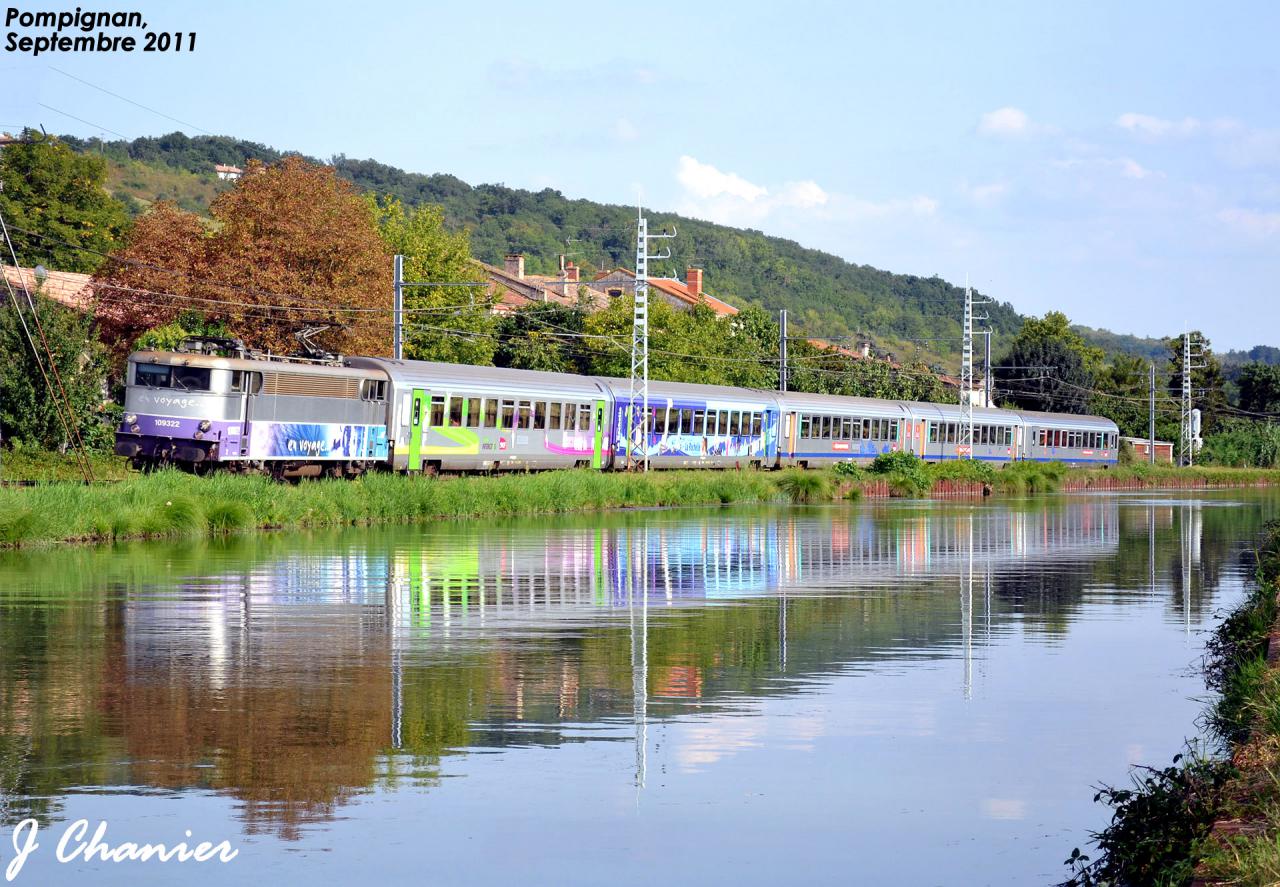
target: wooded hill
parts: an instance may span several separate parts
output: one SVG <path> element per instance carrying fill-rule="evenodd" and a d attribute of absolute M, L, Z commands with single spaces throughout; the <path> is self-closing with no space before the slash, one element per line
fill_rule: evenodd
<path fill-rule="evenodd" d="M 958 363 L 962 290 L 939 278 L 897 274 L 852 262 L 781 238 L 650 209 L 650 231 L 675 225 L 680 235 L 670 242 L 673 258 L 656 266 L 655 273 L 683 275 L 687 265 L 705 268 L 708 292 L 738 306 L 757 305 L 771 311 L 787 308 L 795 330 L 824 339 L 872 339 L 880 352 L 953 370 Z M 566 254 L 589 275 L 599 269 L 634 265 L 635 208 L 568 198 L 551 188 L 535 192 L 491 184 L 471 185 L 452 175 L 411 173 L 373 160 L 355 160 L 339 155 L 327 161 L 360 189 L 395 196 L 411 207 L 426 203 L 442 205 L 448 225 L 470 230 L 473 256 L 498 265 L 507 252 L 523 252 L 530 273 L 555 273 L 560 254 Z M 165 136 L 106 142 L 63 136 L 74 149 L 101 153 L 110 162 L 109 188 L 137 214 L 161 198 L 203 215 L 217 192 L 229 186 L 214 176 L 214 164 L 243 165 L 252 158 L 271 163 L 288 153 L 257 143 L 221 136 L 189 137 L 177 131 Z M 1163 352 L 1164 342 L 1077 326 L 1085 340 L 1109 352 L 1151 357 Z M 1008 340 L 1022 325 L 1024 317 L 1005 301 L 984 307 L 999 342 Z"/>

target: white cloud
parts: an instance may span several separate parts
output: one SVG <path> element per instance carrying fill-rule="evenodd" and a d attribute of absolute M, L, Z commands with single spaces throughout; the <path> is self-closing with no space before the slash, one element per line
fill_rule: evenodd
<path fill-rule="evenodd" d="M 860 221 L 891 216 L 930 216 L 937 212 L 938 201 L 924 195 L 876 202 L 847 195 L 829 193 L 813 180 L 791 181 L 772 187 L 752 182 L 734 173 L 723 170 L 685 154 L 677 163 L 676 178 L 684 193 L 676 210 L 685 215 L 737 226 L 758 226 L 771 217 L 787 217 L 792 223 L 819 218 L 831 223 Z"/>
<path fill-rule="evenodd" d="M 678 160 L 677 180 L 687 191 L 699 198 L 734 197 L 751 203 L 765 196 L 769 193 L 766 188 L 752 183 L 733 173 L 726 173 L 709 164 L 701 163 L 691 156 L 685 155 Z"/>
<path fill-rule="evenodd" d="M 981 115 L 978 127 L 978 132 L 984 135 L 1008 137 L 1026 136 L 1033 131 L 1033 125 L 1028 115 L 1020 109 L 1013 107 L 1004 107 Z"/>
<path fill-rule="evenodd" d="M 1092 157 L 1073 157 L 1052 161 L 1051 165 L 1063 169 L 1115 171 L 1125 178 L 1140 180 L 1151 178 L 1165 178 L 1163 173 L 1149 169 L 1130 157 L 1109 157 L 1096 156 Z"/>
<path fill-rule="evenodd" d="M 966 182 L 961 183 L 960 190 L 971 202 L 980 207 L 989 207 L 999 202 L 1009 192 L 1009 186 L 1006 182 L 997 181 L 993 182 L 971 185 Z"/>
<path fill-rule="evenodd" d="M 1156 175 L 1152 171 L 1147 169 L 1137 162 L 1130 158 L 1118 158 L 1115 162 L 1119 167 L 1122 175 L 1126 177 L 1141 180 Z"/>
<path fill-rule="evenodd" d="M 827 204 L 829 198 L 826 192 L 815 182 L 811 180 L 788 183 L 779 191 L 778 200 L 780 204 L 802 208 L 811 208 Z"/>
<path fill-rule="evenodd" d="M 1165 119 L 1138 113 L 1129 112 L 1120 115 L 1116 121 L 1116 125 L 1134 134 L 1155 138 L 1188 136 L 1200 130 L 1202 126 L 1200 121 L 1192 117 L 1186 117 L 1179 121 Z"/>
<path fill-rule="evenodd" d="M 1260 211 L 1238 208 L 1231 208 L 1220 211 L 1217 215 L 1218 220 L 1254 238 L 1267 238 L 1280 235 L 1280 212 L 1272 212 Z"/>

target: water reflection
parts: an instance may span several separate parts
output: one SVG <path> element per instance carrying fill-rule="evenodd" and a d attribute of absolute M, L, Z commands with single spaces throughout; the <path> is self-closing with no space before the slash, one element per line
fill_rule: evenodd
<path fill-rule="evenodd" d="M 245 830 L 292 839 L 370 790 L 437 789 L 446 757 L 455 753 L 600 742 L 633 743 L 636 791 L 647 786 L 651 729 L 673 719 L 737 715 L 755 701 L 816 692 L 835 675 L 892 673 L 934 661 L 952 678 L 939 692 L 970 700 L 982 688 L 987 650 L 1007 638 L 1031 635 L 1052 648 L 1095 595 L 1119 607 L 1165 594 L 1164 608 L 1190 632 L 1210 611 L 1221 572 L 1234 564 L 1259 512 L 1205 502 L 1089 497 L 1032 506 L 905 504 L 858 508 L 635 514 L 549 521 L 539 526 L 493 523 L 169 546 L 0 557 L 1 787 L 6 821 L 29 815 L 55 819 L 67 793 L 102 788 L 133 792 L 211 790 L 236 799 Z M 689 759 L 714 759 L 735 734 L 723 729 Z"/>

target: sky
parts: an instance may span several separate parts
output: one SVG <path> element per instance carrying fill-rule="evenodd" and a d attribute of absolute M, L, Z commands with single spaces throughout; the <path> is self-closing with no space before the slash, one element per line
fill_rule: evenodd
<path fill-rule="evenodd" d="M 401 168 L 624 204 L 635 204 L 759 230 L 890 271 L 965 281 L 1029 314 L 1061 309 L 1075 322 L 1148 336 L 1203 329 L 1217 350 L 1280 343 L 1275 305 L 1280 277 L 1280 112 L 1275 35 L 1280 32 L 1280 3 L 1100 3 L 689 3 L 677 5 L 383 2 L 177 4 L 132 0 L 152 31 L 197 32 L 193 53 L 0 54 L 0 130 L 38 123 L 51 132 L 128 138 L 172 132 L 227 134 L 317 156 L 370 157 Z M 46 2 L 17 8 L 28 12 L 76 7 Z M 14 23 L 1 34 L 39 35 Z"/>

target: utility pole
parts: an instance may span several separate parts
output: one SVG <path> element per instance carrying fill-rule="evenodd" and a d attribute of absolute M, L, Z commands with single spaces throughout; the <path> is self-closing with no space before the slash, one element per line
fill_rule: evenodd
<path fill-rule="evenodd" d="M 649 470 L 649 383 L 648 278 L 648 260 L 670 258 L 670 249 L 659 255 L 650 255 L 649 240 L 674 238 L 676 232 L 650 235 L 642 208 L 637 207 L 636 277 L 633 323 L 627 437 L 627 466 L 630 470 L 636 466 L 637 455 L 642 458 L 643 470 Z M 643 452 L 639 455 L 634 452 L 637 398 L 641 405 L 639 429 Z"/>
<path fill-rule="evenodd" d="M 394 326 L 393 341 L 393 359 L 398 360 L 403 360 L 403 313 L 404 309 L 403 294 L 403 255 L 397 254 L 394 258 L 394 291 L 393 322 Z"/>
<path fill-rule="evenodd" d="M 1192 370 L 1205 367 L 1205 364 L 1192 364 L 1193 358 L 1202 357 L 1204 352 L 1193 353 L 1192 334 L 1188 331 L 1184 336 L 1183 348 L 1181 425 L 1180 432 L 1183 464 L 1189 467 L 1194 464 L 1195 429 L 1193 427 L 1193 407 Z"/>
<path fill-rule="evenodd" d="M 974 336 L 973 325 L 975 320 L 988 320 L 988 316 L 975 317 L 973 310 L 976 305 L 990 304 L 990 300 L 974 301 L 972 290 L 966 278 L 964 298 L 962 361 L 960 392 L 961 420 L 957 445 L 957 458 L 972 458 L 974 431 L 973 401 L 975 392 L 973 359 L 974 345 L 973 340 Z"/>
<path fill-rule="evenodd" d="M 986 345 L 984 381 L 985 394 L 984 401 L 986 408 L 993 408 L 992 392 L 993 384 L 992 361 L 992 338 L 993 330 L 988 329 L 984 331 L 986 340 Z"/>
<path fill-rule="evenodd" d="M 788 356 L 787 352 L 788 332 L 787 311 L 783 308 L 780 312 L 779 369 L 779 390 L 782 394 L 788 391 Z"/>
<path fill-rule="evenodd" d="M 396 254 L 393 259 L 393 359 L 404 360 L 404 288 L 473 288 L 486 286 L 486 281 L 460 282 L 445 281 L 433 282 L 408 282 L 404 280 L 404 255 Z M 474 307 L 474 294 L 471 298 L 471 307 Z"/>
<path fill-rule="evenodd" d="M 1149 430 L 1149 463 L 1153 465 L 1156 463 L 1156 375 L 1155 362 L 1151 361 L 1150 366 Z"/>

